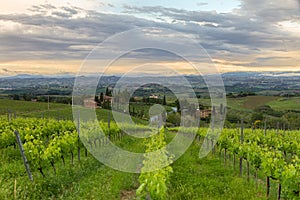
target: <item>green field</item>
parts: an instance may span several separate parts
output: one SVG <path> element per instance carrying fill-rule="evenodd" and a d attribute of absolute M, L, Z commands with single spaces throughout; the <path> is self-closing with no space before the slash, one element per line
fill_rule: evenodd
<path fill-rule="evenodd" d="M 279 98 L 275 100 L 268 102 L 267 105 L 270 105 L 273 109 L 278 110 L 295 110 L 300 111 L 300 97 L 291 97 L 289 98 Z"/>
<path fill-rule="evenodd" d="M 14 100 L 0 99 L 0 115 L 7 114 L 8 110 L 11 110 L 12 112 L 16 112 L 16 114 L 36 113 L 37 114 L 41 112 L 49 111 L 48 110 L 48 103 L 40 102 L 21 101 Z M 55 110 L 55 111 L 67 109 L 72 107 L 70 105 L 53 103 L 50 103 L 49 106 L 49 110 L 51 111 Z"/>
<path fill-rule="evenodd" d="M 73 118 L 72 105 L 54 103 L 50 103 L 48 108 L 48 103 L 40 102 L 21 101 L 13 100 L 0 99 L 0 116 L 3 115 L 7 116 L 10 111 L 11 115 L 11 118 L 18 117 L 23 117 L 46 118 L 53 118 L 59 120 L 72 120 Z M 104 109 L 96 109 L 96 113 L 99 120 L 107 121 L 109 112 L 111 116 L 110 119 L 113 121 L 112 115 L 111 111 Z M 140 124 L 147 124 L 148 122 L 139 118 L 132 117 L 133 121 L 134 121 Z"/>
<path fill-rule="evenodd" d="M 268 104 L 268 103 L 278 99 L 278 97 L 268 96 L 249 96 L 245 97 L 233 98 L 228 98 L 228 106 L 235 109 L 249 110 L 253 110 L 258 107 L 262 105 Z"/>
<path fill-rule="evenodd" d="M 227 103 L 230 108 L 238 110 L 243 110 L 248 111 L 253 110 L 258 107 L 263 105 L 267 105 L 271 106 L 272 109 L 277 110 L 285 111 L 286 110 L 295 110 L 299 111 L 300 109 L 300 97 L 292 97 L 288 98 L 284 97 L 264 96 L 246 96 L 248 97 L 231 98 L 227 98 Z"/>

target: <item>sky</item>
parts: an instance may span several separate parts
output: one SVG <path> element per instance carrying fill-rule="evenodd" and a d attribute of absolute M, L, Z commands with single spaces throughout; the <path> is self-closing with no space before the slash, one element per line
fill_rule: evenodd
<path fill-rule="evenodd" d="M 51 0 L 46 1 L 36 0 L 21 1 L 17 0 L 4 1 L 0 0 L 0 76 L 9 76 L 19 74 L 76 74 L 86 58 L 96 46 L 103 49 L 97 65 L 107 62 L 104 55 L 110 58 L 118 54 L 120 48 L 126 44 L 126 40 L 111 43 L 107 48 L 101 47 L 101 43 L 117 34 L 134 29 L 152 27 L 167 29 L 175 33 L 167 35 L 171 42 L 183 48 L 187 48 L 182 36 L 197 42 L 207 52 L 208 56 L 220 72 L 243 71 L 300 71 L 300 11 L 299 0 L 201 0 L 197 1 L 187 0 L 183 1 L 173 0 L 111 0 L 107 1 L 91 0 Z M 115 63 L 114 71 L 126 71 L 126 66 L 154 63 L 158 65 L 175 66 L 184 73 L 186 63 L 176 55 L 167 54 L 160 51 L 145 50 L 132 52 Z M 160 33 L 150 32 L 133 41 L 138 44 L 144 40 L 159 44 L 165 40 Z M 196 52 L 191 51 L 192 57 L 197 58 L 203 56 Z M 199 64 L 207 66 L 207 60 L 198 59 Z"/>

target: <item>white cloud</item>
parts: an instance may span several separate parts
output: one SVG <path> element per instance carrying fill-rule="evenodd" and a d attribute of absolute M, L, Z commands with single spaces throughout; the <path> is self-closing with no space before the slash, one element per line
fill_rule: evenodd
<path fill-rule="evenodd" d="M 214 59 L 234 61 L 240 61 L 243 63 L 238 67 L 257 67 L 261 65 L 272 67 L 299 67 L 300 38 L 299 29 L 299 10 L 294 0 L 279 0 L 271 1 L 243 0 L 240 8 L 231 13 L 218 13 L 214 11 L 195 11 L 157 6 L 140 7 L 129 5 L 124 6 L 126 13 L 111 13 L 94 10 L 108 4 L 97 1 L 84 1 L 79 0 L 73 1 L 71 5 L 64 1 L 55 0 L 48 4 L 38 4 L 42 1 L 22 2 L 16 5 L 27 9 L 19 14 L 8 14 L 2 10 L 5 3 L 0 4 L 0 36 L 0 57 L 1 61 L 30 60 L 81 60 L 98 44 L 108 37 L 120 32 L 139 27 L 147 27 L 152 26 L 166 28 L 183 33 L 189 37 L 194 38 L 207 50 Z M 140 59 L 155 58 L 159 60 L 165 60 L 169 58 L 165 54 L 154 52 L 141 52 L 130 55 Z M 276 54 L 286 52 L 292 55 L 283 57 Z M 174 41 L 181 45 L 180 40 L 174 36 Z M 111 49 L 119 49 L 116 43 Z M 139 42 L 137 37 L 134 42 Z M 35 6 L 30 5 L 37 2 Z M 231 66 L 238 66 L 233 63 Z M 260 57 L 266 59 L 256 59 Z"/>

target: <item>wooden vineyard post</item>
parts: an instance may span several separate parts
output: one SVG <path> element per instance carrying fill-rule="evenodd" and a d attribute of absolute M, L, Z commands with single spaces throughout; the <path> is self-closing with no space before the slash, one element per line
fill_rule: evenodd
<path fill-rule="evenodd" d="M 17 179 L 15 179 L 14 184 L 14 199 L 17 199 Z"/>
<path fill-rule="evenodd" d="M 109 140 L 113 140 L 112 139 L 110 136 L 110 112 L 108 109 L 108 136 Z"/>
<path fill-rule="evenodd" d="M 24 152 L 24 150 L 20 137 L 19 133 L 16 129 L 14 132 L 16 137 L 16 140 L 19 146 L 21 154 L 25 168 L 27 173 L 30 180 L 33 181 L 33 177 L 31 171 L 30 172 L 30 167 L 28 161 Z"/>
<path fill-rule="evenodd" d="M 277 200 L 280 200 L 281 198 L 281 183 L 279 183 L 278 186 L 278 193 Z"/>
<path fill-rule="evenodd" d="M 267 199 L 271 198 L 270 197 L 270 178 L 268 175 L 267 177 L 266 183 L 267 187 Z"/>
<path fill-rule="evenodd" d="M 223 121 L 223 114 L 225 114 L 225 108 L 221 102 L 220 107 L 220 119 L 222 123 Z M 224 151 L 224 165 L 226 168 L 227 154 L 227 148 L 225 148 Z M 223 128 L 224 127 L 221 127 L 221 133 Z"/>
<path fill-rule="evenodd" d="M 247 161 L 247 179 L 248 183 L 250 179 L 250 164 L 248 160 Z"/>
<path fill-rule="evenodd" d="M 214 125 L 215 121 L 215 117 L 216 111 L 215 106 L 213 106 L 212 117 L 212 138 L 211 138 L 212 152 L 213 156 L 215 151 L 213 141 L 214 137 L 213 139 L 214 135 L 214 127 L 215 129 Z"/>
<path fill-rule="evenodd" d="M 227 149 L 225 147 L 224 152 L 224 167 L 226 167 L 226 161 L 227 157 L 226 159 Z"/>
<path fill-rule="evenodd" d="M 78 151 L 78 161 L 80 161 L 80 113 L 78 110 L 78 119 L 77 124 L 78 122 L 77 126 L 78 136 L 77 141 L 78 149 L 77 147 Z"/>
<path fill-rule="evenodd" d="M 255 178 L 256 188 L 258 188 L 258 168 L 255 168 Z"/>
<path fill-rule="evenodd" d="M 233 153 L 233 160 L 234 170 L 236 170 L 236 155 L 237 154 Z"/>
<path fill-rule="evenodd" d="M 110 112 L 108 110 L 108 129 L 110 129 Z"/>
<path fill-rule="evenodd" d="M 241 134 L 240 141 L 242 145 L 244 141 L 244 126 L 243 117 L 241 120 Z M 243 158 L 241 155 L 240 160 L 240 177 L 242 177 L 243 163 Z"/>

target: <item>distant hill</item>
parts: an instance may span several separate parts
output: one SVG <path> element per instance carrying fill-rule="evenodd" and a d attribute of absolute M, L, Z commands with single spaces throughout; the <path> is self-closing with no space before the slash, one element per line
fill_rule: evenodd
<path fill-rule="evenodd" d="M 1 77 L 0 75 L 0 79 L 32 79 L 49 78 L 72 78 L 76 76 L 72 74 L 65 74 L 49 75 L 43 75 L 27 74 L 17 74 L 19 75 L 11 76 L 3 76 Z"/>

